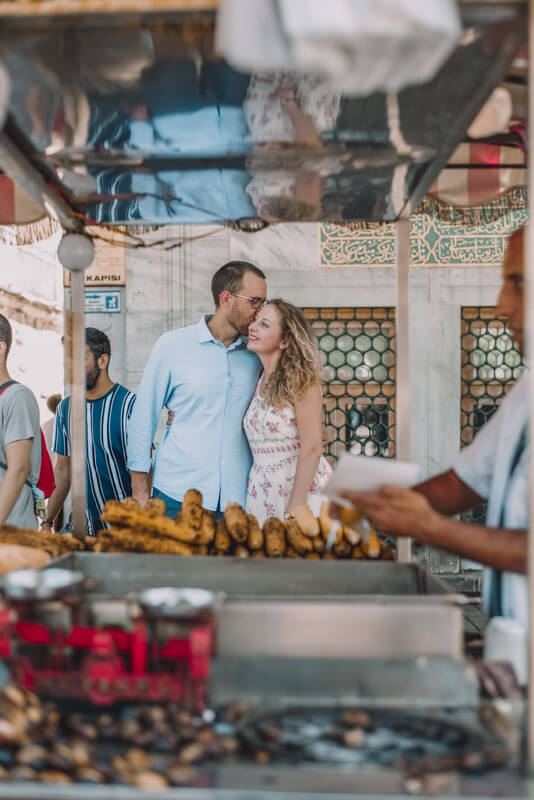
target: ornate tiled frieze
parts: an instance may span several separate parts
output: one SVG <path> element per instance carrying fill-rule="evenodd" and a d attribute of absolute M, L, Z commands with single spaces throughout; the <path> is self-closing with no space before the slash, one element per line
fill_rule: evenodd
<path fill-rule="evenodd" d="M 510 232 L 527 222 L 527 208 L 526 189 L 516 189 L 484 206 L 457 209 L 430 198 L 426 199 L 419 213 L 414 214 L 411 219 L 411 264 L 415 267 L 450 267 L 497 266 L 501 264 L 505 244 Z M 395 224 L 356 222 L 343 225 L 324 223 L 319 226 L 320 246 L 320 266 L 325 267 L 395 267 Z"/>

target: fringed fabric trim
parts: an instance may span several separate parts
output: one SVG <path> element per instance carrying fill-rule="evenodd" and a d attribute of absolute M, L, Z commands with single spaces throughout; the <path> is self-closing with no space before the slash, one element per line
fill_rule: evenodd
<path fill-rule="evenodd" d="M 15 246 L 22 246 L 45 240 L 53 236 L 61 230 L 61 225 L 55 220 L 47 216 L 35 222 L 22 225 L 0 225 L 0 244 Z"/>

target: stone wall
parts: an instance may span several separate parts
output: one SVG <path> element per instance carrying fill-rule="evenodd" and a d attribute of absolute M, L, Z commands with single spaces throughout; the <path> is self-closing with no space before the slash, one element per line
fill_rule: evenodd
<path fill-rule="evenodd" d="M 153 343 L 165 331 L 197 321 L 201 315 L 213 309 L 209 289 L 212 273 L 227 260 L 241 258 L 254 262 L 267 273 L 269 297 L 280 296 L 303 307 L 395 306 L 394 231 L 392 226 L 357 224 L 342 227 L 326 224 L 278 224 L 254 235 L 223 228 L 192 226 L 163 228 L 144 235 L 148 241 L 164 238 L 171 249 L 139 249 L 126 251 L 126 286 L 121 288 L 121 314 L 88 314 L 85 323 L 107 331 L 112 343 L 111 377 L 136 390 Z M 460 319 L 462 306 L 493 306 L 500 286 L 500 266 L 505 240 L 511 230 L 525 221 L 524 199 L 520 194 L 516 206 L 508 200 L 495 218 L 472 211 L 469 226 L 430 214 L 412 217 L 411 325 L 412 455 L 428 476 L 448 467 L 460 447 Z M 14 321 L 15 345 L 9 363 L 15 377 L 30 385 L 40 402 L 46 420 L 45 396 L 63 389 L 63 352 L 61 342 L 63 293 L 61 272 L 56 257 L 58 235 L 29 247 L 1 246 L 0 299 L 2 310 Z M 426 560 L 435 571 L 454 573 L 461 569 L 459 558 L 427 551 Z M 69 303 L 69 291 L 65 291 L 65 304 Z"/>
<path fill-rule="evenodd" d="M 357 226 L 350 228 L 313 224 L 281 224 L 252 235 L 227 229 L 202 227 L 168 228 L 163 233 L 170 243 L 184 236 L 184 246 L 162 253 L 140 250 L 127 252 L 127 282 L 124 299 L 125 314 L 120 329 L 126 333 L 124 381 L 135 390 L 153 344 L 160 334 L 174 327 L 190 324 L 212 309 L 209 286 L 212 273 L 228 259 L 241 258 L 254 262 L 267 273 L 269 297 L 280 296 L 303 307 L 395 306 L 395 276 L 391 227 Z M 495 306 L 500 284 L 500 264 L 506 238 L 511 229 L 523 221 L 521 214 L 494 224 L 490 235 L 474 238 L 468 232 L 447 227 L 444 231 L 417 218 L 412 225 L 412 259 L 425 258 L 411 272 L 412 458 L 422 465 L 425 477 L 449 467 L 460 447 L 460 318 L 462 305 Z M 459 558 L 427 550 L 423 558 L 434 571 L 455 574 L 463 570 Z M 150 236 L 162 236 L 161 229 Z"/>
<path fill-rule="evenodd" d="M 227 260 L 240 258 L 254 262 L 267 273 L 269 297 L 280 296 L 300 306 L 315 307 L 395 306 L 394 227 L 359 223 L 342 227 L 326 224 L 279 224 L 252 235 L 224 228 L 198 226 L 170 227 L 145 234 L 148 241 L 163 238 L 175 248 L 126 250 L 126 285 L 121 291 L 121 314 L 92 314 L 86 322 L 106 331 L 112 340 L 111 376 L 135 390 L 154 342 L 165 331 L 195 322 L 213 308 L 209 290 L 212 273 Z M 422 465 L 425 477 L 449 467 L 460 447 L 460 335 L 462 306 L 495 306 L 500 284 L 500 266 L 506 239 L 512 229 L 526 220 L 524 197 L 519 194 L 516 207 L 508 198 L 494 215 L 472 209 L 462 224 L 433 212 L 413 216 L 411 224 L 411 312 L 412 458 Z M 427 550 L 423 558 L 433 571 L 459 574 L 463 563 L 454 556 Z"/>
<path fill-rule="evenodd" d="M 59 235 L 28 246 L 0 245 L 0 310 L 11 322 L 14 334 L 14 341 L 8 364 L 12 377 L 28 386 L 37 397 L 42 423 L 51 417 L 46 405 L 46 399 L 49 395 L 64 392 L 64 370 L 61 338 L 63 331 L 63 300 L 62 277 L 56 255 Z"/>
<path fill-rule="evenodd" d="M 208 228 L 167 229 L 165 234 L 170 240 L 180 235 L 191 237 L 214 232 L 209 236 L 188 242 L 181 248 L 165 253 L 138 250 L 127 253 L 127 284 L 125 290 L 125 327 L 127 347 L 124 369 L 126 384 L 133 388 L 137 386 L 146 360 L 155 341 L 166 330 L 193 322 L 212 309 L 209 287 L 211 275 L 224 262 L 235 257 L 250 260 L 267 272 L 269 297 L 281 296 L 301 306 L 395 306 L 395 269 L 387 266 L 321 266 L 321 226 L 314 224 L 277 225 L 255 234 Z M 495 305 L 500 282 L 500 267 L 492 266 L 454 267 L 437 266 L 412 270 L 412 362 L 414 455 L 428 475 L 447 466 L 459 448 L 460 312 L 461 305 Z"/>

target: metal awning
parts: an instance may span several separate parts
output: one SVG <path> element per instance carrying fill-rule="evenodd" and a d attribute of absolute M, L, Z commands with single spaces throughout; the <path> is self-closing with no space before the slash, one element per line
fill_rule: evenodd
<path fill-rule="evenodd" d="M 43 207 L 58 217 L 66 231 L 83 231 L 85 225 L 224 223 L 231 221 L 353 220 L 398 221 L 397 390 L 398 457 L 410 456 L 409 326 L 409 218 L 445 164 L 493 88 L 501 81 L 526 33 L 526 0 L 461 0 L 464 38 L 433 81 L 393 95 L 378 94 L 365 98 L 329 97 L 330 114 L 321 116 L 308 109 L 316 134 L 305 144 L 269 133 L 268 115 L 263 128 L 252 119 L 252 91 L 261 76 L 242 75 L 214 56 L 212 43 L 215 2 L 136 1 L 116 0 L 110 13 L 107 0 L 0 1 L 0 61 L 6 65 L 12 87 L 7 124 L 0 136 L 0 166 Z M 76 530 L 83 536 L 85 514 L 83 272 L 73 273 L 70 323 L 73 334 L 73 489 Z M 258 88 L 260 113 L 278 84 Z M 295 91 L 303 90 L 305 75 L 290 78 Z M 534 764 L 534 706 L 531 710 L 531 760 Z M 409 550 L 400 546 L 401 557 L 409 558 Z"/>
<path fill-rule="evenodd" d="M 219 223 L 260 217 L 269 221 L 352 220 L 394 221 L 412 212 L 436 178 L 490 92 L 500 82 L 525 33 L 525 2 L 461 2 L 464 37 L 433 81 L 393 94 L 378 93 L 364 98 L 334 96 L 306 75 L 250 76 L 238 72 L 213 54 L 214 3 L 166 1 L 137 4 L 133 17 L 127 1 L 114 3 L 112 13 L 97 13 L 100 5 L 79 0 L 32 2 L 19 1 L 0 4 L 0 58 L 10 75 L 11 89 L 6 136 L 43 179 L 50 191 L 82 222 L 112 225 Z M 291 88 L 304 99 L 301 104 L 313 131 L 306 142 L 292 140 L 291 128 L 268 117 L 276 112 L 271 96 L 282 86 Z"/>

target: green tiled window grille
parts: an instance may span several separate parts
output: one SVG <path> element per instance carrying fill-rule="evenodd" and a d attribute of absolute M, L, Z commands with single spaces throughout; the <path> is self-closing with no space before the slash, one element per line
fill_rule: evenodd
<path fill-rule="evenodd" d="M 496 316 L 496 309 L 492 307 L 463 307 L 461 325 L 461 447 L 470 444 L 478 431 L 492 415 L 525 369 L 521 356 L 515 347 L 506 329 L 505 322 Z M 483 522 L 485 515 L 485 505 L 467 515 L 472 521 Z"/>
<path fill-rule="evenodd" d="M 345 451 L 360 454 L 393 457 L 395 453 L 395 308 L 304 308 L 303 312 L 311 324 L 317 339 L 322 360 L 325 395 L 324 400 L 328 438 L 328 455 L 335 459 Z"/>

